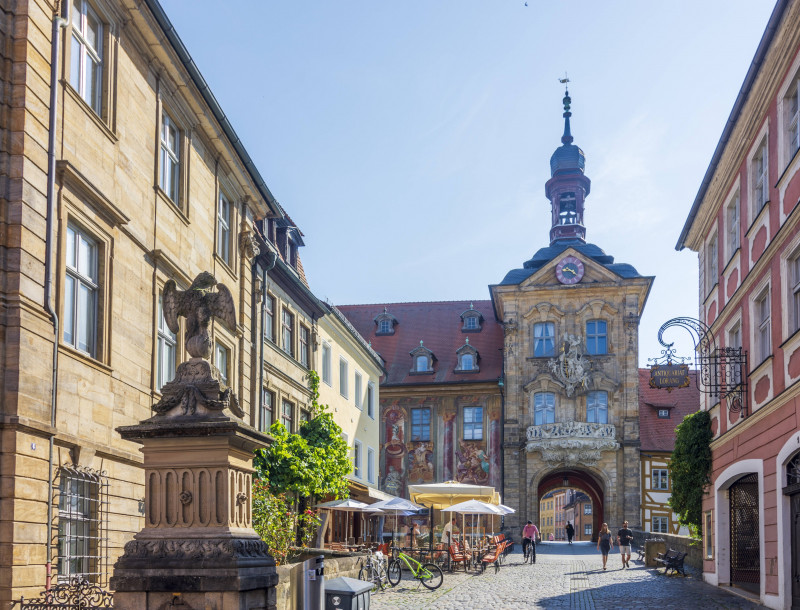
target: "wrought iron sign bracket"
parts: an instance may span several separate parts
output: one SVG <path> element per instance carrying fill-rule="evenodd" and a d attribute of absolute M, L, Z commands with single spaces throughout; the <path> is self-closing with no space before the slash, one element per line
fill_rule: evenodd
<path fill-rule="evenodd" d="M 677 326 L 685 329 L 693 338 L 696 356 L 696 365 L 698 369 L 697 386 L 701 392 L 725 401 L 728 409 L 733 412 L 741 412 L 743 418 L 747 416 L 747 353 L 742 347 L 730 347 L 718 348 L 712 331 L 706 324 L 697 319 L 686 317 L 679 317 L 666 321 L 658 331 L 658 341 L 664 348 L 660 357 L 647 359 L 651 367 L 676 365 L 684 365 L 691 361 L 691 357 L 677 356 L 673 343 L 665 343 L 663 336 L 666 330 Z"/>

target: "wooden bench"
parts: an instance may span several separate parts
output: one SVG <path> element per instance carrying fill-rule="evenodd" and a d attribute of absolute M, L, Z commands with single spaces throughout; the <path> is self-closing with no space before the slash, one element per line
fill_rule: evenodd
<path fill-rule="evenodd" d="M 684 576 L 686 576 L 684 569 L 684 560 L 687 555 L 688 554 L 670 549 L 666 554 L 659 554 L 655 561 L 665 567 L 665 576 L 671 569 L 675 573 L 679 572 Z"/>

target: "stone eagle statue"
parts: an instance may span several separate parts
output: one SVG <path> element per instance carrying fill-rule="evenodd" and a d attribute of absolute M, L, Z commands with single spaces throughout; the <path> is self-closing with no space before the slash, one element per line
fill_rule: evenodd
<path fill-rule="evenodd" d="M 219 318 L 232 330 L 236 330 L 235 304 L 230 291 L 224 284 L 218 283 L 210 272 L 201 272 L 186 291 L 179 291 L 174 280 L 169 280 L 164 287 L 162 303 L 165 320 L 170 330 L 177 334 L 179 330 L 178 316 L 184 316 L 187 320 L 185 346 L 191 357 L 208 359 L 212 352 L 212 344 L 209 332 L 209 325 L 213 317 Z M 212 292 L 216 285 L 217 292 Z"/>
<path fill-rule="evenodd" d="M 186 317 L 185 347 L 192 358 L 178 366 L 173 380 L 161 387 L 162 398 L 152 408 L 159 416 L 167 417 L 184 416 L 206 416 L 218 414 L 227 408 L 237 417 L 244 417 L 235 392 L 223 383 L 220 373 L 209 361 L 212 351 L 212 342 L 208 327 L 214 317 L 221 319 L 232 331 L 236 329 L 235 304 L 230 291 L 224 284 L 218 283 L 210 272 L 201 272 L 186 291 L 179 291 L 174 280 L 168 281 L 164 288 L 162 302 L 164 317 L 170 330 L 177 334 L 179 330 L 178 317 Z"/>

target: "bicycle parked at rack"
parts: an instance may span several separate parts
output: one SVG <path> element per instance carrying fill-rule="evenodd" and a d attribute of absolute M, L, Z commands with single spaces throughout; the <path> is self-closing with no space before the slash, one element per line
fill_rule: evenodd
<path fill-rule="evenodd" d="M 387 574 L 384 563 L 384 557 L 382 552 L 378 551 L 374 553 L 370 549 L 365 563 L 363 559 L 357 579 L 373 583 L 373 592 L 379 588 L 383 591 L 387 578 Z"/>
<path fill-rule="evenodd" d="M 431 590 L 437 589 L 443 583 L 443 572 L 438 566 L 432 563 L 422 563 L 400 551 L 398 551 L 394 559 L 390 561 L 387 574 L 388 580 L 392 586 L 395 586 L 401 581 L 403 562 L 414 577 L 420 581 L 422 585 Z"/>

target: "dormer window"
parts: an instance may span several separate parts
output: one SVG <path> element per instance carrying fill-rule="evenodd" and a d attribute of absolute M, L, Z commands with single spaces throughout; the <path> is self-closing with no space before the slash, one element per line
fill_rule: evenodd
<path fill-rule="evenodd" d="M 412 366 L 410 374 L 430 374 L 434 372 L 434 365 L 436 358 L 432 351 L 424 347 L 422 339 L 419 346 L 410 352 L 412 359 Z"/>
<path fill-rule="evenodd" d="M 481 332 L 481 325 L 484 319 L 482 315 L 479 311 L 475 310 L 473 304 L 470 304 L 470 308 L 461 314 L 461 318 L 463 323 L 462 332 Z"/>
<path fill-rule="evenodd" d="M 469 344 L 469 338 L 467 338 L 465 344 L 457 350 L 457 366 L 454 372 L 461 373 L 476 373 L 480 370 L 478 366 L 479 356 L 478 352 L 473 346 Z"/>
<path fill-rule="evenodd" d="M 374 321 L 376 325 L 376 336 L 387 335 L 393 335 L 395 331 L 394 326 L 399 323 L 396 318 L 388 312 L 385 306 L 383 312 L 374 318 Z"/>

